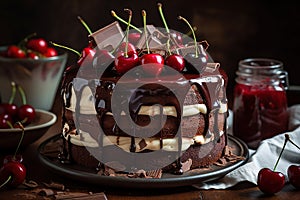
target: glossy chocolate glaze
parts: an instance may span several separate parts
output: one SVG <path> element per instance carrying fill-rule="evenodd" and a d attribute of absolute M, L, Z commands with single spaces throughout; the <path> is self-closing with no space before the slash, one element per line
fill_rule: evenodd
<path fill-rule="evenodd" d="M 181 153 L 182 135 L 180 127 L 181 120 L 182 106 L 189 89 L 193 86 L 196 87 L 200 95 L 199 102 L 205 104 L 207 108 L 207 113 L 203 114 L 204 120 L 204 128 L 202 133 L 196 133 L 204 135 L 209 134 L 210 119 L 211 114 L 215 122 L 218 122 L 218 109 L 220 108 L 219 101 L 227 103 L 225 90 L 227 81 L 226 74 L 222 71 L 218 71 L 211 73 L 204 73 L 200 75 L 195 75 L 187 73 L 183 74 L 184 79 L 175 76 L 163 77 L 164 85 L 158 84 L 161 80 L 151 81 L 154 83 L 149 83 L 149 78 L 139 79 L 130 78 L 120 80 L 120 76 L 111 68 L 99 79 L 89 79 L 79 78 L 73 79 L 78 71 L 82 77 L 89 77 L 92 73 L 89 68 L 86 72 L 77 66 L 72 66 L 65 72 L 62 86 L 63 108 L 62 120 L 63 126 L 67 121 L 71 129 L 64 134 L 78 134 L 73 130 L 80 129 L 80 123 L 75 125 L 66 109 L 70 107 L 72 95 L 72 89 L 75 79 L 77 82 L 75 92 L 76 98 L 75 113 L 75 117 L 74 121 L 79 121 L 80 111 L 80 101 L 83 88 L 87 86 L 90 88 L 94 96 L 95 106 L 98 121 L 101 127 L 104 127 L 104 123 L 113 123 L 108 127 L 112 127 L 109 131 L 103 129 L 103 134 L 95 136 L 91 135 L 99 142 L 99 152 L 103 147 L 103 135 L 127 136 L 131 137 L 131 143 L 129 151 L 136 152 L 135 137 L 156 137 L 160 139 L 160 147 L 163 148 L 163 138 L 169 138 L 178 137 L 178 156 L 176 173 L 181 173 L 180 170 L 181 165 L 180 158 Z M 174 129 L 179 130 L 172 134 L 164 134 L 163 129 L 154 135 L 150 136 L 145 132 L 141 131 L 135 126 L 130 127 L 128 123 L 130 134 L 129 136 L 125 131 L 121 130 L 116 122 L 120 119 L 128 118 L 127 121 L 135 123 L 140 126 L 143 125 L 139 119 L 138 113 L 142 105 L 153 105 L 156 104 L 163 106 L 174 106 L 178 115 L 174 119 L 177 125 Z M 71 143 L 68 139 L 68 145 L 64 145 L 60 158 L 71 159 L 73 155 L 68 155 L 71 151 L 64 146 L 72 147 Z M 118 96 L 121 103 L 117 105 L 112 104 L 112 94 L 117 84 L 119 88 Z M 159 116 L 146 120 L 146 124 L 151 121 L 155 125 L 161 123 L 164 116 L 161 114 Z M 107 121 L 107 113 L 112 111 L 114 108 L 114 115 L 112 118 L 117 120 Z M 218 124 L 214 123 L 214 134 L 220 135 Z M 143 86 L 136 88 L 137 81 Z M 120 114 L 125 111 L 126 116 Z M 226 123 L 223 130 L 226 131 Z M 164 123 L 159 125 L 163 127 Z M 129 109 L 125 108 L 129 105 Z M 173 93 L 177 91 L 176 95 Z M 162 113 L 162 106 L 160 111 Z"/>

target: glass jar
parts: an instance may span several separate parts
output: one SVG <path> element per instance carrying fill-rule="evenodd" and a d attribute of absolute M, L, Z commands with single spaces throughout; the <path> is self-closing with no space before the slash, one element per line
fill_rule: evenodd
<path fill-rule="evenodd" d="M 248 146 L 249 148 L 256 149 L 258 146 L 261 140 L 272 137 L 276 135 L 284 132 L 287 130 L 288 122 L 287 103 L 286 90 L 288 86 L 288 76 L 287 72 L 283 70 L 283 63 L 274 59 L 258 58 L 252 58 L 239 61 L 239 69 L 236 73 L 237 76 L 234 91 L 233 116 L 233 134 L 244 141 Z"/>

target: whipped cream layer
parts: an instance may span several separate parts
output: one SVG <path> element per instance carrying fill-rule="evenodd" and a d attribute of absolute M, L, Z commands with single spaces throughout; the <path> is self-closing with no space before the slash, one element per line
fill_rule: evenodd
<path fill-rule="evenodd" d="M 88 86 L 86 86 L 82 89 L 82 93 L 78 109 L 80 110 L 76 110 L 76 108 L 77 101 L 75 93 L 74 88 L 72 88 L 70 107 L 66 108 L 67 109 L 73 112 L 75 112 L 75 110 L 81 114 L 97 114 L 95 107 L 94 97 L 91 90 Z M 201 113 L 203 114 L 207 114 L 207 108 L 205 104 L 196 104 L 192 105 L 184 105 L 183 108 L 183 112 L 182 117 L 186 117 L 196 115 Z M 161 107 L 153 105 L 155 106 L 141 106 L 138 115 L 147 115 L 151 116 L 160 115 L 160 108 Z M 163 109 L 163 115 L 167 115 L 177 117 L 176 107 L 172 106 L 164 106 Z M 220 101 L 218 102 L 220 106 L 219 113 L 226 113 L 228 108 L 226 103 L 223 103 Z M 114 115 L 110 112 L 108 112 L 107 115 Z M 125 115 L 125 112 L 122 112 L 121 115 Z"/>
<path fill-rule="evenodd" d="M 179 151 L 178 146 L 178 137 L 162 139 L 162 149 L 161 146 L 161 142 L 160 138 L 141 138 L 135 137 L 136 152 L 140 152 L 146 150 L 159 150 L 161 149 L 167 151 Z M 79 130 L 79 134 L 64 134 L 69 131 L 69 126 L 65 123 L 63 135 L 67 141 L 70 136 L 70 142 L 75 145 L 95 148 L 99 147 L 99 143 L 92 137 L 91 137 L 90 133 L 84 132 L 86 131 Z M 132 141 L 131 142 L 131 137 L 115 136 L 111 136 L 103 135 L 103 146 L 115 145 L 121 148 L 125 151 L 129 152 Z M 199 135 L 191 138 L 183 137 L 182 140 L 181 150 L 183 151 L 188 149 L 191 145 L 196 144 L 206 144 L 216 139 L 214 135 L 210 133 L 208 138 L 203 136 L 204 135 Z M 219 135 L 220 138 L 224 133 L 222 130 Z"/>
<path fill-rule="evenodd" d="M 71 89 L 71 97 L 69 107 L 65 108 L 74 113 L 78 113 L 86 115 L 97 115 L 95 108 L 95 98 L 89 86 L 83 86 L 80 91 L 81 93 L 79 102 L 78 103 L 76 93 L 73 87 Z M 149 138 L 141 138 L 135 137 L 136 152 L 147 150 L 157 150 L 162 149 L 168 151 L 178 151 L 178 137 L 161 139 L 153 137 Z M 91 136 L 91 134 L 82 130 L 77 130 L 77 134 L 74 133 L 68 134 L 70 130 L 68 124 L 66 123 L 63 130 L 63 134 L 65 138 L 70 137 L 70 142 L 75 145 L 90 147 L 99 147 L 99 143 Z M 182 142 L 181 150 L 185 150 L 194 144 L 206 144 L 216 139 L 215 137 L 220 137 L 225 133 L 222 131 L 218 131 L 217 135 L 216 135 L 208 130 L 207 136 L 199 135 L 190 138 L 184 137 L 181 138 Z M 138 115 L 146 115 L 151 116 L 160 115 L 161 109 L 164 115 L 177 117 L 176 107 L 172 106 L 165 106 L 161 107 L 156 105 L 151 106 L 147 105 L 142 105 L 139 110 Z M 132 137 L 128 136 L 113 136 L 104 134 L 103 139 L 103 146 L 115 145 L 129 152 L 130 147 L 132 144 Z M 200 114 L 207 114 L 208 110 L 205 104 L 195 104 L 191 105 L 184 105 L 182 109 L 182 117 L 189 117 L 196 116 Z M 218 105 L 219 103 L 218 113 L 223 114 L 228 111 L 227 103 L 221 102 L 221 100 L 217 100 Z M 104 114 L 113 116 L 114 113 L 108 112 Z M 98 103 L 105 105 L 104 99 Z M 124 111 L 120 115 L 126 115 Z M 66 101 L 66 97 L 62 98 Z"/>

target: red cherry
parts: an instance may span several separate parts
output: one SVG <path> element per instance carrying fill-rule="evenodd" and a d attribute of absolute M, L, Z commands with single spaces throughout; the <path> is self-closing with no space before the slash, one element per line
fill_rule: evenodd
<path fill-rule="evenodd" d="M 85 48 L 84 48 L 81 54 L 81 56 L 77 62 L 80 66 L 83 64 L 83 61 L 85 65 L 89 65 L 92 64 L 94 56 L 96 52 L 94 49 L 87 47 Z"/>
<path fill-rule="evenodd" d="M 58 55 L 58 54 L 55 48 L 51 47 L 48 47 L 46 51 L 43 55 L 46 57 L 53 57 Z"/>
<path fill-rule="evenodd" d="M 137 32 L 132 32 L 128 34 L 128 39 L 131 44 L 136 45 L 140 39 L 141 38 L 141 34 Z"/>
<path fill-rule="evenodd" d="M 12 103 L 11 104 L 9 103 L 4 103 L 0 104 L 0 114 L 3 113 L 10 115 L 12 117 L 16 116 L 18 108 L 16 104 Z"/>
<path fill-rule="evenodd" d="M 94 56 L 93 62 L 93 66 L 96 68 L 100 66 L 102 66 L 106 67 L 111 64 L 114 60 L 115 57 L 108 51 L 107 50 L 103 50 L 99 49 L 100 50 L 97 50 L 95 55 Z"/>
<path fill-rule="evenodd" d="M 140 61 L 144 71 L 148 74 L 156 76 L 160 74 L 161 73 L 164 66 L 164 61 L 163 57 L 159 54 L 144 54 L 140 59 Z"/>
<path fill-rule="evenodd" d="M 7 56 L 11 58 L 25 58 L 26 56 L 26 54 L 22 49 L 15 45 L 12 45 L 8 47 L 7 52 Z"/>
<path fill-rule="evenodd" d="M 185 63 L 184 58 L 180 55 L 176 54 L 172 54 L 165 59 L 165 64 L 175 69 L 180 72 L 184 69 L 185 65 Z"/>
<path fill-rule="evenodd" d="M 18 109 L 17 105 L 12 103 L 13 104 L 8 104 L 6 109 L 7 111 L 6 112 L 13 117 L 15 117 L 17 113 Z"/>
<path fill-rule="evenodd" d="M 13 123 L 12 117 L 10 115 L 3 113 L 5 114 L 0 114 L 0 128 L 4 129 L 11 128 L 10 125 L 14 124 Z"/>
<path fill-rule="evenodd" d="M 178 32 L 174 31 L 171 31 L 170 34 L 173 39 L 174 37 L 174 39 L 177 43 L 179 45 L 183 45 L 182 36 L 182 34 Z"/>
<path fill-rule="evenodd" d="M 17 115 L 19 120 L 24 124 L 26 125 L 32 122 L 34 119 L 36 115 L 35 109 L 30 105 L 29 104 L 25 104 L 19 107 Z"/>
<path fill-rule="evenodd" d="M 128 52 L 127 58 L 124 54 L 126 53 L 118 53 L 120 54 L 116 57 L 114 62 L 115 66 L 116 69 L 118 73 L 123 74 L 130 70 L 131 69 L 139 64 L 139 58 L 137 54 L 132 51 Z"/>
<path fill-rule="evenodd" d="M 117 53 L 120 53 L 125 52 L 126 48 L 126 42 L 122 42 L 118 48 L 117 51 Z M 136 54 L 137 53 L 136 50 L 135 46 L 131 43 L 128 43 L 127 52 L 134 53 Z"/>
<path fill-rule="evenodd" d="M 28 52 L 27 55 L 28 58 L 35 59 L 35 60 L 39 59 L 39 57 L 36 53 L 32 52 Z"/>
<path fill-rule="evenodd" d="M 271 170 L 267 168 L 264 168 L 259 171 L 257 183 L 258 186 L 261 191 L 267 194 L 274 194 L 278 192 L 284 187 L 285 183 L 285 176 L 280 172 L 276 172 Z"/>
<path fill-rule="evenodd" d="M 43 54 L 46 53 L 46 52 L 48 48 L 48 44 L 47 44 L 46 40 L 45 40 L 41 38 L 34 38 L 29 40 L 28 40 L 26 44 L 26 47 L 31 50 L 36 51 Z"/>
<path fill-rule="evenodd" d="M 2 184 L 9 179 L 10 176 L 11 178 L 7 184 L 7 185 L 12 187 L 16 187 L 22 184 L 24 181 L 26 177 L 26 170 L 25 166 L 21 163 L 17 161 L 12 160 L 3 165 L 3 166 L 0 170 L 0 184 Z"/>
<path fill-rule="evenodd" d="M 288 168 L 288 175 L 289 181 L 295 188 L 300 189 L 300 166 L 294 165 L 290 165 Z"/>

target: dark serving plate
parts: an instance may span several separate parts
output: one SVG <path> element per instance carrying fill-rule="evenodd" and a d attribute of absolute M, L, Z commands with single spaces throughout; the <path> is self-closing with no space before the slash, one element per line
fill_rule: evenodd
<path fill-rule="evenodd" d="M 228 162 L 225 166 L 220 166 L 214 165 L 210 168 L 190 170 L 182 175 L 177 175 L 166 173 L 163 174 L 162 178 L 158 179 L 154 178 L 138 178 L 118 177 L 102 176 L 81 167 L 75 164 L 63 164 L 58 161 L 57 156 L 59 152 L 59 148 L 54 147 L 50 154 L 44 153 L 46 148 L 50 145 L 54 146 L 58 144 L 59 140 L 61 140 L 61 134 L 52 137 L 45 141 L 40 145 L 38 150 L 39 154 L 38 155 L 41 162 L 43 164 L 49 169 L 58 174 L 70 179 L 79 180 L 83 183 L 93 184 L 112 187 L 135 188 L 165 188 L 186 186 L 219 179 L 233 170 L 246 163 L 249 157 L 249 152 L 246 144 L 239 139 L 231 135 L 228 135 L 228 145 L 233 149 L 233 153 L 238 156 L 245 158 L 232 163 Z"/>

